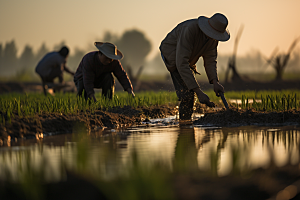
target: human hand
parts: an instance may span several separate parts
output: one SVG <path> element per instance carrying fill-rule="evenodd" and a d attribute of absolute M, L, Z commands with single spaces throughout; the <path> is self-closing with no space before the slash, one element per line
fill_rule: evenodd
<path fill-rule="evenodd" d="M 214 91 L 217 97 L 220 97 L 220 93 L 224 93 L 224 88 L 215 78 L 213 81 L 214 87 Z"/>
<path fill-rule="evenodd" d="M 199 88 L 196 88 L 192 90 L 196 93 L 196 94 L 200 103 L 205 104 L 209 107 L 215 107 L 215 104 L 214 103 L 210 101 L 209 97 Z"/>

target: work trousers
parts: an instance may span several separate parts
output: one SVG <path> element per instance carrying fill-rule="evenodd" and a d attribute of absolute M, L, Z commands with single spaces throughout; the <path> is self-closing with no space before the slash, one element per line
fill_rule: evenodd
<path fill-rule="evenodd" d="M 195 100 L 195 95 L 194 91 L 188 89 L 186 85 L 180 75 L 177 69 L 176 71 L 170 72 L 174 87 L 179 101 L 180 101 L 179 110 L 179 119 L 182 120 L 190 120 L 193 113 L 194 102 Z"/>
<path fill-rule="evenodd" d="M 110 99 L 113 97 L 115 88 L 115 80 L 112 74 L 110 73 L 104 73 L 94 81 L 94 88 L 97 88 L 102 89 L 102 95 Z M 87 100 L 88 98 L 86 91 L 84 87 L 83 79 L 79 80 L 76 80 L 74 79 L 75 84 L 77 88 L 77 96 L 80 96 L 84 95 L 84 98 Z M 84 90 L 84 94 L 83 93 Z"/>
<path fill-rule="evenodd" d="M 195 93 L 193 90 L 189 90 L 179 73 L 177 69 L 174 71 L 170 72 L 173 83 L 178 99 L 179 102 L 180 100 L 179 111 L 179 119 L 182 120 L 190 120 L 193 113 L 193 109 L 195 100 Z M 165 64 L 167 62 L 162 53 L 161 56 Z"/>
<path fill-rule="evenodd" d="M 53 68 L 49 75 L 47 76 L 41 76 L 39 73 L 39 77 L 40 76 L 42 80 L 42 84 L 43 90 L 45 95 L 47 95 L 47 88 L 52 88 L 54 83 L 54 79 L 58 77 L 59 79 L 59 83 L 62 83 L 63 81 L 63 71 L 59 68 Z M 55 88 L 53 91 L 54 92 L 56 92 Z"/>

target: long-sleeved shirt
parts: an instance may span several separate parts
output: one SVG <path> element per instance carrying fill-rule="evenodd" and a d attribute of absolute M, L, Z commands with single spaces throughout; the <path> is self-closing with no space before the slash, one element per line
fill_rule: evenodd
<path fill-rule="evenodd" d="M 57 52 L 51 52 L 49 53 L 48 53 L 40 60 L 35 69 L 38 74 L 43 77 L 46 78 L 50 75 L 54 77 L 56 75 L 52 73 L 57 73 L 57 77 L 58 76 L 62 73 L 61 72 L 65 70 L 66 59 Z"/>
<path fill-rule="evenodd" d="M 125 90 L 129 88 L 133 89 L 132 88 L 132 85 L 130 80 L 126 72 L 122 66 L 120 61 L 118 60 L 113 60 L 110 64 L 106 65 L 103 65 L 100 61 L 99 55 L 99 51 L 94 51 L 85 55 L 81 61 L 78 67 L 74 76 L 74 81 L 81 80 L 83 79 L 84 88 L 87 93 L 88 96 L 92 94 L 94 94 L 94 83 L 96 79 L 100 77 L 103 73 L 113 73 L 114 75 L 118 80 L 124 89 Z"/>
<path fill-rule="evenodd" d="M 191 68 L 197 66 L 194 66 L 197 61 L 201 56 L 203 57 L 205 70 L 210 83 L 212 83 L 213 79 L 217 79 L 218 80 L 216 63 L 217 65 L 217 51 L 218 41 L 207 37 L 201 30 L 198 25 L 198 19 L 192 19 L 183 22 L 179 24 L 169 33 L 161 43 L 160 49 L 166 61 L 166 65 L 169 71 L 173 71 L 177 69 L 186 85 L 187 85 L 188 89 L 193 89 L 199 87 L 198 83 Z"/>

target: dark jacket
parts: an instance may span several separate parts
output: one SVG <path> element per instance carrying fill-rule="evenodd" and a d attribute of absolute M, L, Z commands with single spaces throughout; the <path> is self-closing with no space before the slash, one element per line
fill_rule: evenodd
<path fill-rule="evenodd" d="M 49 76 L 56 77 L 60 75 L 64 70 L 66 62 L 66 59 L 57 52 L 49 52 L 51 53 L 47 53 L 39 62 L 36 67 L 36 71 L 40 76 L 44 78 L 48 78 Z"/>
<path fill-rule="evenodd" d="M 167 67 L 169 71 L 173 71 L 177 69 L 188 88 L 189 89 L 193 89 L 199 87 L 198 83 L 190 67 L 196 67 L 195 64 L 198 61 L 199 57 L 203 57 L 205 70 L 210 83 L 212 83 L 213 78 L 218 80 L 216 64 L 218 41 L 207 37 L 201 30 L 198 25 L 198 19 L 192 19 L 183 22 L 177 25 L 165 38 L 161 43 L 160 48 L 161 52 L 165 58 Z"/>
<path fill-rule="evenodd" d="M 132 85 L 130 80 L 120 62 L 121 61 L 115 60 L 114 61 L 107 65 L 103 65 L 100 61 L 99 56 L 99 51 L 95 51 L 89 53 L 84 56 L 79 65 L 74 76 L 74 82 L 78 81 L 83 79 L 84 88 L 87 93 L 88 96 L 92 94 L 94 94 L 94 83 L 96 79 L 100 77 L 103 73 L 113 73 L 125 90 L 129 88 L 133 89 L 132 88 Z"/>

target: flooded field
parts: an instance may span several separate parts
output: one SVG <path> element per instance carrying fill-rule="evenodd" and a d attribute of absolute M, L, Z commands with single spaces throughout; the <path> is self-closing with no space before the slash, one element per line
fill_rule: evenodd
<path fill-rule="evenodd" d="M 123 131 L 117 131 L 113 129 L 96 133 L 72 135 L 70 134 L 64 135 L 48 136 L 38 141 L 34 139 L 18 143 L 13 143 L 11 147 L 2 147 L 0 150 L 0 177 L 6 177 L 8 171 L 11 175 L 11 178 L 18 179 L 19 167 L 31 160 L 29 164 L 34 167 L 38 167 L 43 164 L 43 160 L 51 165 L 46 165 L 45 172 L 50 172 L 46 176 L 49 181 L 56 181 L 61 179 L 62 175 L 60 169 L 62 164 L 67 163 L 71 168 L 76 167 L 78 155 L 79 145 L 83 145 L 81 139 L 77 142 L 78 137 L 82 137 L 86 140 L 85 143 L 87 149 L 83 150 L 90 152 L 86 161 L 90 167 L 105 168 L 102 175 L 107 176 L 120 173 L 121 171 L 125 172 L 124 167 L 131 159 L 135 152 L 139 162 L 150 166 L 159 162 L 166 166 L 171 170 L 176 166 L 176 162 L 186 163 L 186 168 L 194 168 L 215 173 L 219 176 L 229 175 L 235 169 L 243 171 L 261 167 L 266 168 L 272 165 L 281 167 L 287 164 L 295 164 L 299 163 L 300 131 L 300 127 L 291 126 L 277 127 L 237 127 L 233 128 L 190 126 L 157 126 L 137 127 L 133 127 Z M 107 151 L 108 155 L 113 154 L 115 156 L 106 156 L 102 153 Z M 96 166 L 98 161 L 101 166 Z"/>
<path fill-rule="evenodd" d="M 117 97 L 112 101 L 102 100 L 94 104 L 89 104 L 69 94 L 58 97 L 44 98 L 34 94 L 21 96 L 3 96 L 0 105 L 1 109 L 0 136 L 0 199 L 118 199 L 122 200 L 157 199 L 187 200 L 198 199 L 224 200 L 247 199 L 297 199 L 300 195 L 300 144 L 299 138 L 300 130 L 300 115 L 298 94 L 261 96 L 261 100 L 243 95 L 241 101 L 229 99 L 230 108 L 226 110 L 218 99 L 216 108 L 208 108 L 197 103 L 194 108 L 193 121 L 186 122 L 178 121 L 178 109 L 176 96 L 167 94 L 142 94 L 137 98 Z"/>
<path fill-rule="evenodd" d="M 222 178 L 230 176 L 249 177 L 253 170 L 279 169 L 286 166 L 298 166 L 300 161 L 300 126 L 267 126 L 216 127 L 212 126 L 192 125 L 179 126 L 173 117 L 162 120 L 156 119 L 139 126 L 135 126 L 124 130 L 108 129 L 101 131 L 87 133 L 82 127 L 78 127 L 77 133 L 47 136 L 39 139 L 29 139 L 11 143 L 11 147 L 0 147 L 0 180 L 12 182 L 26 182 L 30 175 L 39 176 L 32 180 L 49 183 L 66 181 L 71 174 L 75 172 L 90 178 L 105 181 L 115 180 L 116 178 L 136 174 L 140 168 L 148 172 L 154 169 L 161 168 L 153 174 L 159 174 L 162 168 L 165 173 L 201 174 L 201 178 L 209 176 L 211 181 L 216 177 Z M 188 191 L 182 192 L 186 194 L 181 198 L 177 190 L 178 199 L 194 199 L 187 197 Z M 265 192 L 261 197 L 272 196 L 271 192 L 265 188 Z M 291 176 L 296 176 L 288 184 L 292 183 L 299 174 L 298 170 Z M 176 182 L 182 182 L 182 177 L 173 179 L 176 188 Z M 198 197 L 206 193 L 198 190 Z M 229 180 L 228 186 L 234 184 Z M 216 182 L 213 187 L 218 188 Z M 214 200 L 223 198 L 210 198 Z"/>

